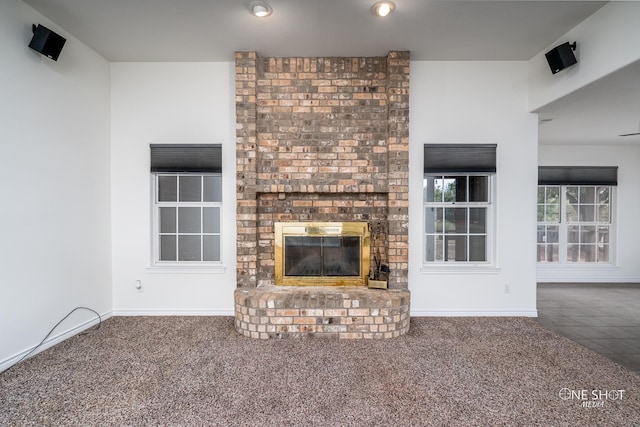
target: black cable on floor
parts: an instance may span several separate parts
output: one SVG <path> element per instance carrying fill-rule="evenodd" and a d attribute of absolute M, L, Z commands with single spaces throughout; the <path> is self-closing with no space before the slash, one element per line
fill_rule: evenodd
<path fill-rule="evenodd" d="M 51 329 L 38 345 L 36 345 L 33 349 L 23 356 L 16 362 L 5 370 L 0 372 L 1 373 L 7 372 L 7 371 L 21 362 L 33 353 L 44 344 L 47 339 L 61 323 L 65 320 L 72 314 L 76 311 L 81 309 L 88 310 L 96 314 L 99 318 L 99 322 L 94 330 L 98 330 L 100 328 L 102 321 L 100 314 L 96 311 L 90 308 L 82 306 L 79 306 L 70 311 L 70 312 L 54 325 Z M 89 332 L 86 331 L 78 335 L 83 335 Z"/>

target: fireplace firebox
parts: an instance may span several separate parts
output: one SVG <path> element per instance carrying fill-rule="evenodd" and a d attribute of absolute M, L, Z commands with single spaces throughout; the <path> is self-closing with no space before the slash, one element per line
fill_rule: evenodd
<path fill-rule="evenodd" d="M 370 239 L 368 223 L 364 222 L 275 222 L 275 284 L 279 286 L 366 286 L 370 265 Z"/>

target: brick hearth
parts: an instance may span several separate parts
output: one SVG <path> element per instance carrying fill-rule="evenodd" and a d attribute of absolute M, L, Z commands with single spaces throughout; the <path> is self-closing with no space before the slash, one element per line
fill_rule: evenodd
<path fill-rule="evenodd" d="M 236 329 L 245 336 L 255 338 L 297 338 L 302 337 L 352 339 L 377 339 L 398 337 L 409 330 L 409 292 L 402 290 L 372 290 L 360 287 L 354 288 L 306 287 L 302 288 L 282 287 L 270 288 L 246 288 L 235 291 Z"/>

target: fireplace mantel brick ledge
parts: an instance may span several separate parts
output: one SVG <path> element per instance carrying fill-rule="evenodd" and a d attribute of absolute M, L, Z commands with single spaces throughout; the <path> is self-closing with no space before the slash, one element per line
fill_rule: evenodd
<path fill-rule="evenodd" d="M 235 322 L 236 330 L 247 337 L 260 339 L 287 338 L 373 339 L 395 338 L 408 332 L 410 322 L 410 292 L 406 290 L 380 290 L 361 287 L 292 287 L 272 286 L 274 287 L 238 288 L 235 292 Z"/>

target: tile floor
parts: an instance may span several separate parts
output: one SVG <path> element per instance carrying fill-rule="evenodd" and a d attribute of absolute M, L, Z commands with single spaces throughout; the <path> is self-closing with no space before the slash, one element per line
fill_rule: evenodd
<path fill-rule="evenodd" d="M 550 329 L 583 345 L 640 375 L 640 284 L 576 284 L 572 283 L 552 284 L 538 284 L 537 302 L 538 306 L 538 321 Z"/>

